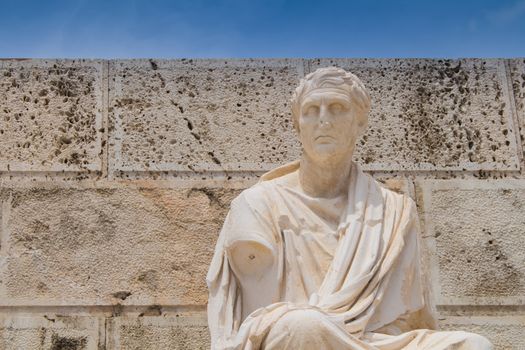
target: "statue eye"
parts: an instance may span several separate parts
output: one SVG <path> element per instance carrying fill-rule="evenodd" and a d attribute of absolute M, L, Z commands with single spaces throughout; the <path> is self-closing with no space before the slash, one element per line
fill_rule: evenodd
<path fill-rule="evenodd" d="M 319 106 L 312 105 L 308 107 L 307 107 L 304 113 L 306 115 L 315 115 L 319 114 Z"/>
<path fill-rule="evenodd" d="M 330 107 L 330 111 L 334 114 L 337 114 L 342 112 L 344 110 L 344 106 L 342 104 L 338 103 L 331 103 L 329 109 Z"/>

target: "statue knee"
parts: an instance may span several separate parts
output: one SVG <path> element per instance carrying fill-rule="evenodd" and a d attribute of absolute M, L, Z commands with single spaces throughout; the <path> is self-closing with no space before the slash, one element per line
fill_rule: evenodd
<path fill-rule="evenodd" d="M 293 334 L 294 336 L 309 337 L 314 337 L 321 332 L 325 315 L 320 312 L 313 310 L 294 310 L 287 313 L 275 324 L 274 328 L 284 331 L 289 334 Z"/>
<path fill-rule="evenodd" d="M 455 340 L 454 345 L 454 349 L 463 350 L 493 350 L 494 348 L 492 344 L 488 339 L 483 336 L 473 333 L 462 331 L 449 331 L 443 333 L 448 334 Z"/>
<path fill-rule="evenodd" d="M 468 333 L 468 337 L 465 342 L 465 349 L 470 350 L 493 350 L 494 348 L 492 344 L 488 339 L 483 336 L 473 333 Z"/>

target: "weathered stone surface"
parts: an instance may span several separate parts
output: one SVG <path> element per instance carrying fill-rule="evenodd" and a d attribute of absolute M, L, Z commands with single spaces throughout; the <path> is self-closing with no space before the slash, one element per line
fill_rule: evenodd
<path fill-rule="evenodd" d="M 0 64 L 0 171 L 80 171 L 101 169 L 101 159 L 99 155 L 101 151 L 104 77 L 103 61 L 79 60 L 2 60 Z"/>
<path fill-rule="evenodd" d="M 8 350 L 95 350 L 99 349 L 99 320 L 96 318 L 84 317 L 58 317 L 54 318 L 34 317 L 12 317 L 0 316 L 0 349 Z"/>
<path fill-rule="evenodd" d="M 509 60 L 510 74 L 516 107 L 516 111 L 519 125 L 520 129 L 519 139 L 521 142 L 523 149 L 523 158 L 525 158 L 525 59 L 515 59 Z"/>
<path fill-rule="evenodd" d="M 514 304 L 519 305 L 525 303 L 525 236 L 522 231 L 525 226 L 525 180 L 482 181 L 446 180 L 419 183 L 424 195 L 426 245 L 434 261 L 433 284 L 440 304 Z"/>
<path fill-rule="evenodd" d="M 118 350 L 123 349 L 130 350 L 134 349 L 163 350 L 167 349 L 180 350 L 205 350 L 210 349 L 210 339 L 205 315 L 201 316 L 153 317 L 130 318 L 120 317 L 111 319 L 108 335 L 108 350 Z"/>
<path fill-rule="evenodd" d="M 336 65 L 355 73 L 369 89 L 372 99 L 372 108 L 367 132 L 358 145 L 356 157 L 364 164 L 365 169 L 378 170 L 517 170 L 519 165 L 504 62 L 499 60 L 480 60 L 474 59 L 460 60 L 398 59 L 323 59 L 309 61 L 309 72 L 323 66 Z"/>
<path fill-rule="evenodd" d="M 57 305 L 82 305 L 82 313 L 129 315 L 108 319 L 109 349 L 208 349 L 209 341 L 205 318 L 172 317 L 169 311 L 188 304 L 188 309 L 203 310 L 208 296 L 204 279 L 218 233 L 230 201 L 239 190 L 220 189 L 220 183 L 194 190 L 162 185 L 158 182 L 65 184 L 36 183 L 30 188 L 5 188 L 12 173 L 102 170 L 101 154 L 104 146 L 104 111 L 107 61 L 35 60 L 0 60 L 0 207 L 0 307 L 0 349 L 103 349 L 104 320 L 88 317 L 12 316 L 20 310 L 34 310 L 37 304 L 53 311 Z M 211 171 L 264 170 L 298 157 L 299 148 L 290 120 L 288 99 L 303 73 L 302 60 L 216 60 L 142 61 L 111 61 L 111 172 Z M 379 176 L 387 176 L 390 170 L 488 170 L 517 170 L 517 155 L 525 143 L 525 60 L 506 60 L 510 81 L 506 81 L 502 60 L 334 60 L 335 64 L 353 70 L 370 88 L 374 102 L 366 143 L 358 148 L 358 159 Z M 492 304 L 525 305 L 524 181 L 420 181 L 418 196 L 425 237 L 425 266 L 431 271 L 432 292 L 440 305 Z M 525 342 L 523 317 L 448 317 L 441 322 L 443 329 L 470 331 L 486 335 L 501 349 L 519 349 Z M 410 180 L 386 180 L 387 187 L 414 195 Z M 307 62 L 307 71 L 330 62 L 313 60 Z M 75 308 L 64 307 L 54 314 L 76 314 Z M 520 134 L 510 122 L 513 107 Z M 515 104 L 510 105 L 508 87 L 512 89 Z M 130 313 L 162 316 L 130 317 Z M 11 309 L 11 305 L 31 306 Z"/>
<path fill-rule="evenodd" d="M 284 60 L 162 60 L 158 61 L 134 60 L 119 60 L 111 62 L 110 75 L 111 88 L 110 95 L 110 121 L 112 125 L 110 136 L 110 170 L 147 171 L 244 170 L 264 170 L 297 157 L 299 149 L 292 126 L 289 102 L 293 90 L 303 74 L 303 60 Z"/>
<path fill-rule="evenodd" d="M 44 188 L 10 189 L 10 198 L 6 242 L 2 249 L 0 277 L 0 304 L 5 305 L 74 305 L 127 304 L 131 305 L 158 304 L 164 305 L 205 304 L 207 299 L 205 277 L 216 240 L 230 202 L 236 191 L 210 188 L 189 189 L 149 188 L 145 185 L 137 188 Z"/>
<path fill-rule="evenodd" d="M 480 334 L 488 338 L 493 344 L 496 350 L 523 350 L 525 342 L 525 317 L 450 317 L 441 321 L 440 325 L 443 330 L 461 330 Z"/>

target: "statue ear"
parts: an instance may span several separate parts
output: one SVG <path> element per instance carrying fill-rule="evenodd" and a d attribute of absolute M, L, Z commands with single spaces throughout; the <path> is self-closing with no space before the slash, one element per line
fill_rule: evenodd
<path fill-rule="evenodd" d="M 366 113 L 360 117 L 358 123 L 359 130 L 359 134 L 360 136 L 363 135 L 367 128 L 368 124 L 368 113 Z"/>
<path fill-rule="evenodd" d="M 299 121 L 298 123 L 299 116 L 292 112 L 292 119 L 294 128 L 298 135 L 300 134 Z"/>

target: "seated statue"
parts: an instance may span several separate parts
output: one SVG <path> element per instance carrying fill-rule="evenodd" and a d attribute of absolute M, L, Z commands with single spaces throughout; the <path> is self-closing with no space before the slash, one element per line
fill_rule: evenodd
<path fill-rule="evenodd" d="M 354 75 L 338 68 L 331 67 L 318 69 L 304 78 L 292 97 L 292 116 L 302 147 L 301 159 L 265 173 L 256 185 L 243 191 L 232 203 L 219 237 L 207 278 L 209 292 L 208 319 L 213 350 L 238 349 L 246 350 L 267 349 L 376 349 L 387 350 L 410 349 L 461 349 L 482 350 L 494 348 L 483 336 L 460 331 L 431 331 L 435 324 L 423 291 L 419 257 L 419 227 L 416 206 L 411 198 L 385 188 L 364 172 L 352 158 L 356 142 L 366 127 L 371 99 L 362 82 Z"/>

